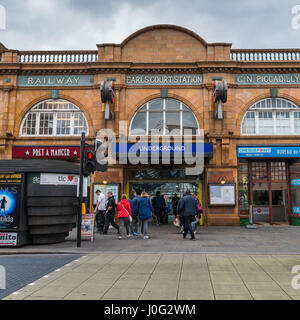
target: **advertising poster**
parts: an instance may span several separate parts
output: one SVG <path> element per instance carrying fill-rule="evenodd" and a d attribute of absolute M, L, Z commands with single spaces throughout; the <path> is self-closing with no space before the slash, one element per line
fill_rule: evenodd
<path fill-rule="evenodd" d="M 21 200 L 22 194 L 21 196 L 22 187 L 21 183 L 22 183 L 22 174 L 1 174 L 0 177 L 0 230 L 7 229 L 17 229 L 19 225 L 20 208 Z"/>
<path fill-rule="evenodd" d="M 235 205 L 235 185 L 210 185 L 210 205 Z"/>
<path fill-rule="evenodd" d="M 105 195 L 105 198 L 107 202 L 107 194 L 108 192 L 112 192 L 113 195 L 116 203 L 116 205 L 119 201 L 119 185 L 113 184 L 104 185 L 102 184 L 94 184 L 93 189 L 93 205 L 96 205 L 97 203 L 97 196 L 96 191 L 99 190 Z"/>
<path fill-rule="evenodd" d="M 91 214 L 89 215 L 83 215 L 82 217 L 81 234 L 82 237 L 90 237 L 92 242 L 94 238 L 94 231 L 95 215 Z"/>
<path fill-rule="evenodd" d="M 0 232 L 0 246 L 17 246 L 18 234 L 16 233 L 6 233 Z"/>

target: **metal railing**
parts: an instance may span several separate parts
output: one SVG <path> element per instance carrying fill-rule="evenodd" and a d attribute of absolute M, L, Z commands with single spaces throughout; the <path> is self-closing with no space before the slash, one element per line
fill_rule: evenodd
<path fill-rule="evenodd" d="M 19 53 L 18 62 L 21 63 L 77 63 L 98 62 L 98 51 L 20 51 Z"/>
<path fill-rule="evenodd" d="M 276 62 L 283 61 L 300 61 L 300 49 L 231 49 L 231 60 L 236 61 L 254 62 L 258 62 L 262 61 L 263 62 L 272 61 Z"/>

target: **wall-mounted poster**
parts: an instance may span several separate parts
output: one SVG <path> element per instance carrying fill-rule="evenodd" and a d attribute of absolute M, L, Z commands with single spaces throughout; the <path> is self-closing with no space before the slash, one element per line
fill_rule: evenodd
<path fill-rule="evenodd" d="M 107 200 L 107 193 L 111 191 L 115 199 L 116 205 L 119 201 L 119 194 L 120 186 L 117 184 L 106 184 L 108 185 L 100 184 L 94 184 L 93 187 L 93 205 L 95 206 L 97 203 L 97 196 L 96 191 L 99 190 L 105 195 L 106 202 Z"/>
<path fill-rule="evenodd" d="M 209 205 L 212 206 L 216 206 L 220 205 L 225 206 L 234 206 L 236 203 L 235 184 L 223 184 L 225 185 L 219 184 L 210 184 L 209 187 Z"/>

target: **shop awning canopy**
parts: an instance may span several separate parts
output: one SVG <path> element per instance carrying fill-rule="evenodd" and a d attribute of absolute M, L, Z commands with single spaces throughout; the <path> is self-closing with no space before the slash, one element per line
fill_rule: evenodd
<path fill-rule="evenodd" d="M 0 172 L 7 173 L 24 173 L 29 172 L 50 173 L 58 173 L 75 174 L 79 173 L 79 163 L 60 160 L 26 160 L 26 159 L 15 160 L 0 160 Z"/>

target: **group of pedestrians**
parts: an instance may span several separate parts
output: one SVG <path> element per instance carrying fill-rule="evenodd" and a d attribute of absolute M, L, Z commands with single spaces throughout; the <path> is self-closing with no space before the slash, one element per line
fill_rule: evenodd
<path fill-rule="evenodd" d="M 106 235 L 111 224 L 117 231 L 121 241 L 123 238 L 124 228 L 125 228 L 127 238 L 136 237 L 140 235 L 145 239 L 149 239 L 148 232 L 148 221 L 156 216 L 157 224 L 163 223 L 164 215 L 164 211 L 166 207 L 166 203 L 164 198 L 158 190 L 155 197 L 150 201 L 148 194 L 144 191 L 139 199 L 135 190 L 132 191 L 128 200 L 126 194 L 122 195 L 121 201 L 117 204 L 112 193 L 108 191 L 108 199 L 106 203 L 104 194 L 99 190 L 97 190 L 98 201 L 95 209 L 97 228 L 98 232 Z M 173 212 L 176 219 L 179 219 L 182 227 L 183 238 L 185 239 L 189 231 L 192 239 L 190 240 L 195 240 L 195 229 L 193 226 L 199 219 L 201 212 L 201 205 L 197 197 L 193 196 L 189 190 L 187 190 L 184 197 L 181 200 L 176 194 L 172 200 Z M 115 215 L 119 221 L 119 226 L 115 221 Z"/>
<path fill-rule="evenodd" d="M 110 224 L 116 229 L 119 235 L 119 239 L 123 240 L 123 232 L 125 226 L 127 238 L 140 235 L 138 231 L 140 225 L 143 239 L 149 239 L 148 232 L 148 222 L 152 217 L 154 210 L 148 195 L 146 192 L 142 192 L 141 199 L 137 197 L 136 191 L 132 191 L 129 199 L 127 201 L 127 197 L 124 193 L 120 202 L 117 205 L 111 192 L 108 193 L 108 200 L 106 206 L 105 203 L 105 195 L 99 190 L 96 191 L 98 199 L 95 211 L 96 215 L 96 220 L 98 232 L 106 235 Z M 120 226 L 116 224 L 115 220 L 116 210 Z M 103 209 L 105 204 L 105 210 Z"/>

